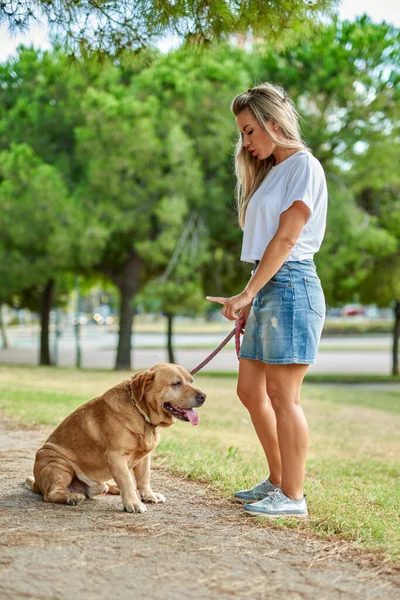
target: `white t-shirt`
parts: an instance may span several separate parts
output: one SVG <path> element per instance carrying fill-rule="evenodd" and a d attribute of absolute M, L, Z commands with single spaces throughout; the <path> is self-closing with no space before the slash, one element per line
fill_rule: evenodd
<path fill-rule="evenodd" d="M 321 245 L 325 231 L 328 195 L 324 171 L 319 161 L 308 151 L 302 150 L 295 153 L 277 165 L 273 167 L 249 201 L 246 212 L 241 257 L 241 261 L 253 263 L 261 259 L 267 246 L 277 232 L 281 213 L 285 211 L 296 201 L 303 201 L 310 210 L 310 215 L 296 243 L 287 259 L 289 261 L 299 261 L 313 258 L 314 253 L 318 251 Z"/>

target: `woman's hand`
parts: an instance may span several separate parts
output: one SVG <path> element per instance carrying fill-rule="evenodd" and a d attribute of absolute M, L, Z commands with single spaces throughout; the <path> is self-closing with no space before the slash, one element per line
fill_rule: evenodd
<path fill-rule="evenodd" d="M 219 297 L 215 297 L 207 296 L 206 298 L 207 300 L 223 304 L 222 315 L 231 320 L 237 320 L 241 315 L 242 317 L 242 311 L 248 309 L 247 312 L 243 312 L 247 318 L 247 315 L 251 307 L 253 296 L 249 291 L 246 290 L 235 296 L 229 298 Z"/>
<path fill-rule="evenodd" d="M 239 312 L 238 317 L 239 320 L 242 317 L 244 317 L 245 321 L 246 324 L 248 316 L 248 315 L 251 309 L 253 302 L 251 301 L 248 305 L 244 306 Z"/>

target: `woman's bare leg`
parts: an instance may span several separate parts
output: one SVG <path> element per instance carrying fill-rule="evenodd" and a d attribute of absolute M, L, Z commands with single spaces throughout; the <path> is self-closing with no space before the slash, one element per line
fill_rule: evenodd
<path fill-rule="evenodd" d="M 276 417 L 278 438 L 282 469 L 281 489 L 286 496 L 297 501 L 303 497 L 303 487 L 306 458 L 308 447 L 308 425 L 300 403 L 300 390 L 308 365 L 291 364 L 287 365 L 277 365 L 265 364 L 267 392 Z"/>
<path fill-rule="evenodd" d="M 269 479 L 273 485 L 280 486 L 281 482 L 281 460 L 278 442 L 276 418 L 266 391 L 266 379 L 265 364 L 259 361 L 240 358 L 237 392 L 240 399 L 249 412 L 252 420 L 253 425 L 263 448 L 266 456 L 270 472 Z"/>

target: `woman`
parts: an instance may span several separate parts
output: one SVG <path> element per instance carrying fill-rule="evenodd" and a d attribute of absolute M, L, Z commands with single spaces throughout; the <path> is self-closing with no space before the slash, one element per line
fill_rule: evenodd
<path fill-rule="evenodd" d="M 250 89 L 234 98 L 231 109 L 235 116 L 240 135 L 235 155 L 239 222 L 243 230 L 242 261 L 254 263 L 255 267 L 245 290 L 231 298 L 211 297 L 207 300 L 223 303 L 222 315 L 233 321 L 244 315 L 247 319 L 240 355 L 238 395 L 250 414 L 256 432 L 266 455 L 270 476 L 252 489 L 235 492 L 234 499 L 245 503 L 244 509 L 247 513 L 272 517 L 291 515 L 304 516 L 308 514 L 303 487 L 308 438 L 308 425 L 300 404 L 300 389 L 309 364 L 315 363 L 325 314 L 325 300 L 312 257 L 319 250 L 325 231 L 327 203 L 327 190 L 323 168 L 302 141 L 298 123 L 298 114 L 291 100 L 281 88 L 267 83 Z"/>

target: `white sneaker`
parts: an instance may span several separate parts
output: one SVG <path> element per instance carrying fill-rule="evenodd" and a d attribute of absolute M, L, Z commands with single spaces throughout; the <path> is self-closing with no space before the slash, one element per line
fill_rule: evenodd
<path fill-rule="evenodd" d="M 291 516 L 306 517 L 308 514 L 307 505 L 305 496 L 298 500 L 294 500 L 287 497 L 280 488 L 276 488 L 275 490 L 268 493 L 267 497 L 260 501 L 244 505 L 244 511 L 248 514 L 273 518 Z"/>

